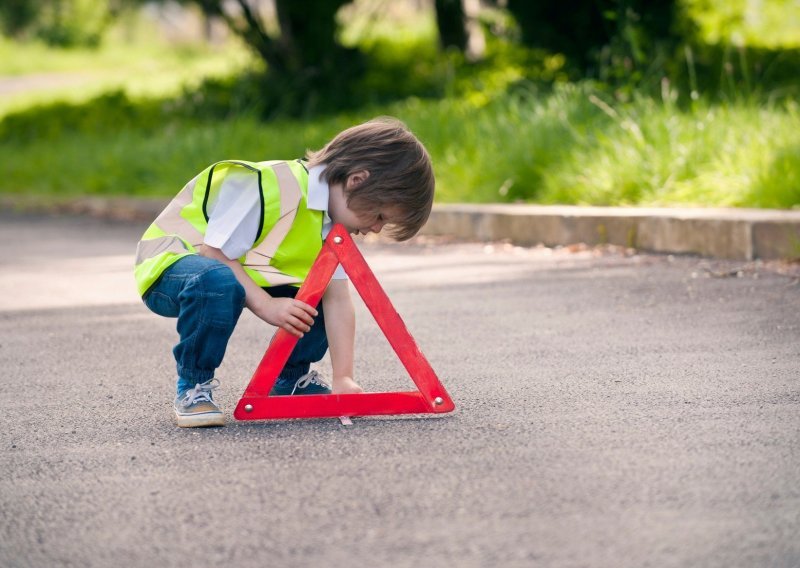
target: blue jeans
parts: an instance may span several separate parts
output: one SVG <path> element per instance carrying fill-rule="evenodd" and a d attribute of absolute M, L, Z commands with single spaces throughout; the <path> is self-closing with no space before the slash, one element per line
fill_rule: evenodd
<path fill-rule="evenodd" d="M 178 342 L 172 351 L 177 365 L 178 382 L 176 390 L 179 395 L 197 384 L 210 380 L 221 363 L 229 340 L 245 304 L 245 291 L 229 267 L 216 260 L 192 254 L 179 260 L 167 269 L 156 283 L 145 295 L 143 299 L 148 308 L 156 314 L 177 319 Z M 323 357 L 328 347 L 321 304 L 317 309 L 319 313 L 310 331 L 299 340 L 280 375 L 281 379 L 295 380 L 309 371 L 310 365 Z M 299 289 L 291 286 L 264 288 L 273 297 L 294 297 Z"/>

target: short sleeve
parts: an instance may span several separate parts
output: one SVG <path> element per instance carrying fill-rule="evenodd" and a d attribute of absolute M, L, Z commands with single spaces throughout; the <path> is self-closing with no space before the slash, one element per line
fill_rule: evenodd
<path fill-rule="evenodd" d="M 249 172 L 228 172 L 216 202 L 208 206 L 209 218 L 204 243 L 209 246 L 222 250 L 226 257 L 232 260 L 239 258 L 253 248 L 261 218 L 261 202 L 257 179 Z"/>

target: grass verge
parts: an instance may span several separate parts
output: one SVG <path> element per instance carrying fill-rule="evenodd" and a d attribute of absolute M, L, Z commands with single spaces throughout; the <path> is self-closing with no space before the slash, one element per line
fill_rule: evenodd
<path fill-rule="evenodd" d="M 376 115 L 391 114 L 405 121 L 425 143 L 434 159 L 438 182 L 439 202 L 530 202 L 605 205 L 675 205 L 791 208 L 800 205 L 800 107 L 791 99 L 767 105 L 744 99 L 713 104 L 699 100 L 684 108 L 676 106 L 668 92 L 662 100 L 639 96 L 626 103 L 611 103 L 588 83 L 560 85 L 546 95 L 525 88 L 478 104 L 462 98 L 435 100 L 408 99 L 402 102 L 306 121 L 285 119 L 267 123 L 245 116 L 219 122 L 171 117 L 165 107 L 153 106 L 150 120 L 124 120 L 124 112 L 114 112 L 114 100 L 105 99 L 108 121 L 101 118 L 86 126 L 51 132 L 47 136 L 25 135 L 23 125 L 0 136 L 0 193 L 59 198 L 82 195 L 172 196 L 190 178 L 208 164 L 226 158 L 256 160 L 301 157 L 307 148 L 318 148 L 342 128 Z"/>

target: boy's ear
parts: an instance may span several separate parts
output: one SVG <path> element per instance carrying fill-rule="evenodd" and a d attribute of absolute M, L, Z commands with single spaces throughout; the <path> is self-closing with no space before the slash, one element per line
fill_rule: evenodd
<path fill-rule="evenodd" d="M 360 170 L 350 174 L 347 178 L 346 183 L 346 189 L 350 190 L 362 184 L 369 176 L 369 172 L 366 170 Z"/>

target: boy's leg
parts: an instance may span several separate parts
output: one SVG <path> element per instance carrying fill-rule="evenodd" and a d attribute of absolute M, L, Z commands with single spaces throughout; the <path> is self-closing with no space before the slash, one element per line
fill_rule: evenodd
<path fill-rule="evenodd" d="M 310 365 L 321 360 L 327 351 L 328 343 L 325 327 L 323 308 L 321 301 L 316 307 L 318 313 L 310 330 L 300 338 L 291 353 L 287 362 L 279 375 L 273 392 L 277 393 L 289 389 L 285 394 L 290 394 L 298 380 L 309 374 Z M 316 374 L 310 384 L 294 392 L 297 394 L 320 394 L 330 392 L 328 387 L 316 379 Z M 295 286 L 287 286 L 268 287 L 266 290 L 272 297 L 295 297 L 299 289 Z"/>
<path fill-rule="evenodd" d="M 245 292 L 230 269 L 218 261 L 198 255 L 191 255 L 181 259 L 167 269 L 159 280 L 143 299 L 145 303 L 153 312 L 166 317 L 176 317 L 180 340 L 173 350 L 178 372 L 177 394 L 181 395 L 186 391 L 211 380 L 217 367 L 221 364 L 228 343 L 245 303 Z"/>

